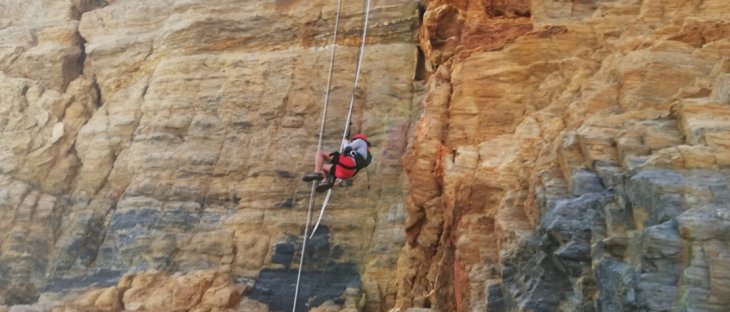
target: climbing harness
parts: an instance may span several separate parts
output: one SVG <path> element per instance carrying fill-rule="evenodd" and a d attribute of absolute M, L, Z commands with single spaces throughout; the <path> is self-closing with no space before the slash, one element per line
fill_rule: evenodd
<path fill-rule="evenodd" d="M 311 239 L 319 226 L 327 204 L 331 196 L 332 189 L 329 189 L 325 197 L 317 222 L 309 236 L 308 230 L 311 220 L 317 181 L 312 181 L 312 185 L 310 194 L 307 217 L 302 248 L 300 258 L 293 305 L 292 312 L 296 312 L 297 301 L 307 240 Z M 337 5 L 337 9 L 333 36 L 332 47 L 327 84 L 325 94 L 317 151 L 322 150 L 325 123 L 328 104 L 329 102 L 337 42 L 337 38 L 342 0 L 338 0 Z M 367 0 L 364 16 L 363 29 L 361 40 L 361 44 L 356 65 L 355 76 L 349 108 L 342 140 L 345 140 L 349 131 L 357 88 L 359 81 L 361 67 L 365 48 L 371 0 Z M 339 152 L 343 152 L 343 146 L 341 146 Z"/>
<path fill-rule="evenodd" d="M 331 154 L 330 153 L 332 166 L 330 172 L 330 176 L 333 178 L 348 179 L 352 177 L 356 172 L 357 166 L 355 158 L 352 157 L 343 153 L 336 152 Z"/>

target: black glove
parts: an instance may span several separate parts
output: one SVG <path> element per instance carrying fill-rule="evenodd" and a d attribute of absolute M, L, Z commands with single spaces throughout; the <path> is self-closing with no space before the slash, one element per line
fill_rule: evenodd
<path fill-rule="evenodd" d="M 352 147 L 348 146 L 346 146 L 344 150 L 344 154 L 349 155 L 352 151 Z"/>

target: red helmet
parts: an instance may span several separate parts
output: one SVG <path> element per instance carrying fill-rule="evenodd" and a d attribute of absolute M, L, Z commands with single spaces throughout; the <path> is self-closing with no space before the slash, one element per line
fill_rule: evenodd
<path fill-rule="evenodd" d="M 358 133 L 353 136 L 353 140 L 358 139 L 362 139 L 366 141 L 368 141 L 368 137 L 363 133 Z"/>

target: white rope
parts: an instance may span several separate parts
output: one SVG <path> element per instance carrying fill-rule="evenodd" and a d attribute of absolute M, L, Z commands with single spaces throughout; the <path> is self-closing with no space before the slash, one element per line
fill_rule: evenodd
<path fill-rule="evenodd" d="M 352 93 L 350 101 L 349 108 L 342 139 L 344 141 L 346 140 L 350 125 L 358 85 L 360 76 L 362 61 L 363 61 L 366 43 L 366 36 L 367 34 L 371 0 L 367 0 L 365 12 L 363 31 L 361 41 L 361 43 L 353 86 Z M 320 225 L 328 201 L 324 201 L 317 221 L 309 238 L 311 239 Z M 331 195 L 332 189 L 330 188 L 327 194 L 327 199 Z M 344 148 L 344 143 L 340 147 L 339 151 L 342 152 Z"/>
<path fill-rule="evenodd" d="M 347 134 L 349 130 L 357 89 L 359 81 L 362 63 L 364 56 L 365 49 L 366 43 L 366 38 L 368 27 L 370 8 L 371 4 L 371 0 L 367 0 L 365 12 L 364 24 L 358 60 L 356 67 L 356 71 L 350 103 L 349 108 L 347 119 L 345 124 L 345 128 L 342 139 L 343 141 L 347 138 Z M 341 144 L 340 148 L 340 152 L 342 152 L 344 148 Z"/>
<path fill-rule="evenodd" d="M 326 116 L 330 95 L 337 42 L 337 38 L 341 8 L 341 4 L 342 0 L 338 0 L 336 17 L 333 35 L 332 46 L 330 58 L 330 63 L 326 88 L 323 106 L 323 110 L 321 116 L 321 122 L 318 143 L 315 155 L 315 162 L 316 160 L 316 154 L 322 149 Z M 317 181 L 312 181 L 309 200 L 307 218 L 303 240 L 303 244 L 300 257 L 292 312 L 296 312 L 297 302 L 304 257 L 305 253 L 308 234 L 308 229 L 310 225 L 315 194 Z"/>

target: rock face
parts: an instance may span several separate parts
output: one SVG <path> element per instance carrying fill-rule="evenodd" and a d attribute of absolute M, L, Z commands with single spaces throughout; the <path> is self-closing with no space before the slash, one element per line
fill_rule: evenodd
<path fill-rule="evenodd" d="M 0 305 L 33 304 L 41 294 L 69 294 L 75 289 L 99 289 L 71 305 L 112 311 L 145 309 L 155 311 L 174 309 L 205 311 L 237 304 L 244 289 L 215 288 L 223 273 L 234 282 L 250 280 L 245 301 L 277 299 L 272 309 L 291 308 L 293 288 L 306 219 L 310 186 L 299 179 L 312 166 L 329 61 L 336 6 L 334 1 L 190 1 L 0 0 L 0 34 Z M 306 280 L 300 307 L 344 298 L 347 291 L 367 296 L 366 309 L 375 310 L 394 304 L 397 254 L 403 243 L 404 195 L 400 159 L 405 149 L 415 95 L 417 4 L 410 1 L 374 1 L 366 54 L 353 120 L 353 129 L 366 131 L 375 144 L 375 161 L 348 190 L 335 192 L 321 231 L 304 263 Z M 362 3 L 344 3 L 324 148 L 336 149 L 339 145 L 351 92 L 362 21 Z M 139 286 L 142 296 L 131 301 L 137 286 L 121 286 L 121 279 L 150 270 L 159 272 Z M 164 292 L 172 292 L 183 302 L 162 302 Z M 337 282 L 319 279 L 327 271 Z M 168 277 L 181 271 L 193 277 Z M 204 305 L 210 299 L 226 305 Z M 314 296 L 322 288 L 327 296 Z M 213 271 L 203 277 L 194 274 Z"/>
<path fill-rule="evenodd" d="M 357 89 L 353 128 L 367 132 L 374 144 L 375 162 L 347 190 L 336 190 L 320 230 L 307 244 L 297 311 L 725 311 L 730 301 L 730 40 L 730 3 L 726 0 L 480 0 L 376 1 L 373 6 L 361 86 Z M 300 182 L 300 174 L 310 170 L 319 124 L 337 2 L 317 0 L 211 1 L 0 0 L 0 225 L 0 311 L 287 311 L 291 309 L 311 185 Z M 337 149 L 346 117 L 362 25 L 362 2 L 344 1 L 325 147 Z"/>
<path fill-rule="evenodd" d="M 728 217 L 728 164 L 730 60 L 730 2 L 717 0 L 691 2 L 668 0 L 618 1 L 466 1 L 424 0 L 425 12 L 419 36 L 427 67 L 431 69 L 422 115 L 405 159 L 409 183 L 407 241 L 399 260 L 397 308 L 424 307 L 444 311 L 725 311 L 730 297 L 728 255 L 730 223 Z"/>

